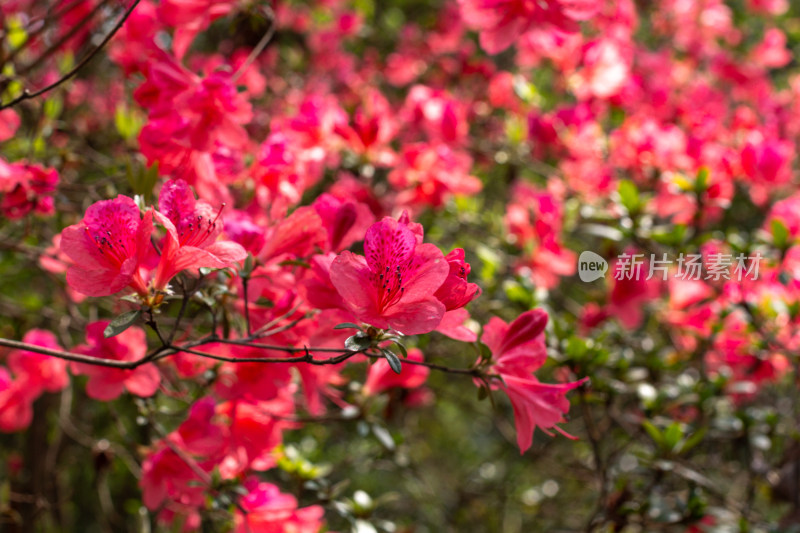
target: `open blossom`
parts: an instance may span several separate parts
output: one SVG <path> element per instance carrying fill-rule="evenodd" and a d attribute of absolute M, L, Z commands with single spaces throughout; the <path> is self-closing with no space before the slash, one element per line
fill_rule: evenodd
<path fill-rule="evenodd" d="M 524 33 L 531 29 L 538 27 L 546 28 L 550 27 L 564 31 L 574 31 L 578 29 L 577 22 L 591 18 L 600 7 L 600 1 L 594 0 L 459 0 L 463 17 L 468 25 L 480 31 L 480 43 L 482 48 L 492 55 L 498 53 L 509 47 Z"/>
<path fill-rule="evenodd" d="M 447 311 L 451 311 L 463 307 L 480 295 L 481 291 L 477 284 L 467 282 L 467 277 L 470 272 L 471 268 L 470 264 L 465 262 L 465 254 L 463 249 L 458 248 L 453 250 L 444 257 L 448 263 L 450 270 L 447 277 L 441 287 L 436 291 L 435 295 L 445 306 Z"/>
<path fill-rule="evenodd" d="M 391 328 L 405 334 L 419 334 L 429 332 L 436 328 L 441 321 L 446 309 L 435 293 L 444 282 L 449 272 L 449 266 L 442 253 L 435 245 L 422 243 L 409 224 L 387 217 L 368 228 L 364 241 L 365 258 L 344 250 L 330 266 L 330 279 L 348 307 L 360 320 L 379 328 Z"/>
<path fill-rule="evenodd" d="M 245 480 L 244 487 L 248 492 L 240 501 L 242 512 L 236 512 L 235 523 L 235 533 L 261 532 L 266 533 L 316 533 L 322 528 L 323 508 L 319 506 L 312 506 L 298 509 L 298 503 L 294 496 L 280 492 L 278 486 L 265 482 L 261 482 L 255 477 Z"/>
<path fill-rule="evenodd" d="M 52 196 L 59 181 L 59 175 L 55 169 L 49 169 L 36 165 L 23 162 L 7 163 L 0 157 L 0 214 L 11 219 L 19 219 L 32 212 L 42 215 L 52 215 L 54 211 L 54 201 Z"/>
<path fill-rule="evenodd" d="M 105 401 L 115 399 L 126 389 L 133 394 L 144 397 L 152 396 L 158 389 L 160 382 L 159 370 L 153 364 L 145 364 L 132 369 L 122 369 L 82 363 L 72 363 L 73 373 L 89 376 L 86 391 L 89 397 Z M 141 328 L 132 327 L 113 337 L 105 338 L 104 331 L 110 322 L 100 321 L 87 325 L 86 344 L 76 347 L 75 352 L 83 354 L 116 361 L 135 361 L 144 357 L 147 350 L 145 332 Z"/>
<path fill-rule="evenodd" d="M 8 355 L 8 367 L 13 373 L 13 377 L 5 367 L 0 367 L 0 431 L 11 432 L 22 430 L 30 425 L 33 415 L 32 404 L 43 391 L 55 392 L 64 388 L 68 383 L 68 378 L 65 361 L 45 355 L 24 350 L 15 350 Z M 35 329 L 28 332 L 23 338 L 23 342 L 52 349 L 61 349 L 53 333 Z"/>
<path fill-rule="evenodd" d="M 43 391 L 56 392 L 67 386 L 69 379 L 66 368 L 68 362 L 57 358 L 34 352 L 22 350 L 18 350 L 11 353 L 8 357 L 8 365 L 17 378 L 25 380 L 27 388 L 36 395 Z M 61 350 L 61 347 L 57 341 L 54 334 L 44 330 L 34 329 L 27 332 L 23 338 L 23 342 L 51 349 Z"/>
<path fill-rule="evenodd" d="M 32 421 L 33 413 L 32 405 L 37 396 L 37 392 L 28 387 L 25 379 L 14 379 L 4 367 L 0 367 L 0 431 L 7 432 L 13 432 L 22 430 L 28 427 Z"/>
<path fill-rule="evenodd" d="M 388 179 L 391 185 L 398 190 L 397 202 L 413 207 L 424 206 L 440 207 L 453 195 L 474 195 L 482 190 L 482 183 L 479 178 L 469 174 L 472 163 L 472 159 L 467 153 L 452 149 L 445 144 L 431 145 L 424 143 L 416 143 L 405 146 L 398 165 L 390 172 Z"/>
<path fill-rule="evenodd" d="M 155 215 L 157 219 L 167 230 L 167 236 L 164 242 L 160 260 L 155 277 L 155 288 L 160 289 L 165 288 L 170 279 L 179 272 L 188 268 L 223 268 L 246 258 L 247 253 L 240 244 L 230 241 L 216 241 L 223 227 L 219 219 L 220 213 L 214 211 L 210 204 L 196 200 L 188 184 L 182 180 L 170 180 L 163 186 L 159 198 L 159 211 Z"/>
<path fill-rule="evenodd" d="M 12 109 L 8 108 L 0 111 L 0 143 L 13 137 L 21 122 L 19 115 Z"/>
<path fill-rule="evenodd" d="M 360 238 L 373 222 L 375 218 L 366 204 L 357 201 L 341 199 L 327 193 L 323 193 L 314 202 L 312 206 L 319 216 L 327 234 L 327 245 L 330 250 L 337 251 L 348 247 Z"/>
<path fill-rule="evenodd" d="M 564 415 L 569 409 L 570 404 L 566 397 L 566 393 L 584 383 L 588 377 L 576 382 L 557 384 L 541 383 L 533 374 L 545 361 L 547 356 L 543 332 L 548 318 L 546 313 L 538 308 L 522 314 L 515 320 L 509 324 L 496 317 L 492 318 L 485 328 L 482 340 L 493 354 L 493 363 L 491 368 L 495 374 L 500 376 L 501 382 L 492 384 L 493 388 L 500 389 L 508 395 L 513 407 L 519 448 L 523 454 L 531 445 L 534 431 L 538 427 L 549 434 L 548 429 L 552 428 L 569 437 L 557 424 L 564 421 Z"/>
<path fill-rule="evenodd" d="M 80 293 L 95 297 L 111 295 L 130 285 L 142 297 L 149 293 L 140 268 L 153 248 L 149 238 L 153 228 L 151 211 L 142 218 L 138 207 L 131 198 L 120 195 L 116 199 L 97 202 L 89 207 L 82 222 L 65 228 L 61 234 L 61 249 L 74 263 L 67 271 L 67 283 Z"/>

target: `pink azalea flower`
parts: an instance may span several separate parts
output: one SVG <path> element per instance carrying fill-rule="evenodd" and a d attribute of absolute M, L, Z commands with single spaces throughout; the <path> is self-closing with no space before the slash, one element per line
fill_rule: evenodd
<path fill-rule="evenodd" d="M 13 137 L 21 122 L 18 114 L 11 108 L 0 111 L 0 143 Z"/>
<path fill-rule="evenodd" d="M 531 446 L 534 431 L 538 427 L 548 434 L 553 435 L 546 430 L 551 427 L 568 438 L 575 438 L 564 431 L 557 424 L 565 421 L 564 416 L 569 410 L 570 404 L 566 397 L 568 392 L 584 383 L 589 378 L 584 378 L 576 382 L 556 384 L 548 384 L 539 382 L 535 375 L 525 378 L 513 375 L 503 375 L 504 384 L 501 388 L 508 396 L 513 406 L 518 445 L 522 454 Z"/>
<path fill-rule="evenodd" d="M 22 350 L 18 350 L 11 353 L 8 357 L 8 366 L 18 378 L 24 376 L 28 388 L 37 395 L 42 391 L 55 392 L 64 388 L 69 382 L 67 371 L 67 361 L 46 355 Z M 27 332 L 23 338 L 23 342 L 60 351 L 61 347 L 52 332 L 36 329 Z"/>
<path fill-rule="evenodd" d="M 159 14 L 162 21 L 167 24 L 176 27 L 173 46 L 176 57 L 180 59 L 185 54 L 196 35 L 206 29 L 212 21 L 231 12 L 237 2 L 229 0 L 166 0 L 161 4 Z"/>
<path fill-rule="evenodd" d="M 754 134 L 741 151 L 741 166 L 746 176 L 756 184 L 770 186 L 787 183 L 791 180 L 791 162 L 793 154 L 791 143 L 785 141 L 759 138 L 759 134 Z"/>
<path fill-rule="evenodd" d="M 364 393 L 368 395 L 376 395 L 388 389 L 397 387 L 409 389 L 413 389 L 422 386 L 425 382 L 431 370 L 425 366 L 409 364 L 402 367 L 402 372 L 398 374 L 392 371 L 388 363 L 385 359 L 380 359 L 370 366 L 364 388 Z M 410 349 L 408 352 L 408 360 L 415 361 L 424 361 L 423 353 L 417 349 Z"/>
<path fill-rule="evenodd" d="M 334 126 L 334 132 L 344 140 L 349 150 L 377 166 L 385 167 L 394 165 L 396 157 L 389 144 L 392 140 L 397 130 L 397 126 L 393 116 L 393 112 L 387 100 L 377 90 L 370 90 L 365 99 L 364 105 L 357 110 L 350 125 L 344 119 Z"/>
<path fill-rule="evenodd" d="M 153 229 L 151 212 L 146 213 L 142 220 L 139 209 L 131 198 L 120 195 L 116 199 L 97 202 L 89 207 L 82 222 L 65 228 L 61 234 L 61 250 L 75 263 L 67 269 L 67 282 L 75 290 L 89 296 L 105 296 L 113 294 L 128 286 L 132 287 L 140 296 L 147 297 L 148 290 L 139 268 L 153 248 L 149 240 Z"/>
<path fill-rule="evenodd" d="M 204 488 L 198 478 L 186 461 L 167 446 L 162 444 L 155 452 L 149 454 L 142 463 L 142 476 L 139 484 L 142 490 L 143 503 L 151 510 L 157 510 L 164 500 L 169 498 L 189 507 L 186 511 L 186 515 L 191 515 L 191 506 L 200 507 L 204 502 Z"/>
<path fill-rule="evenodd" d="M 465 323 L 470 320 L 470 314 L 465 308 L 458 308 L 445 313 L 436 331 L 453 339 L 465 342 L 475 342 L 478 337 L 475 331 L 469 328 Z"/>
<path fill-rule="evenodd" d="M 284 419 L 293 415 L 295 404 L 292 398 L 297 388 L 292 385 L 287 385 L 276 398 L 269 401 L 253 401 L 237 400 L 218 404 L 216 412 L 222 422 L 229 428 L 230 436 L 225 443 L 224 457 L 218 461 L 221 474 L 226 478 L 233 478 L 248 469 L 264 471 L 274 467 L 277 461 L 275 448 L 281 444 L 283 431 L 293 425 Z"/>
<path fill-rule="evenodd" d="M 358 240 L 375 220 L 368 206 L 362 203 L 349 200 L 342 200 L 324 192 L 311 205 L 320 217 L 327 233 L 328 249 L 334 251 L 345 249 Z"/>
<path fill-rule="evenodd" d="M 600 7 L 599 0 L 545 0 L 541 1 L 523 0 L 459 0 L 462 11 L 462 16 L 468 25 L 480 31 L 480 43 L 482 48 L 492 55 L 498 53 L 509 47 L 524 33 L 532 28 L 549 26 L 562 31 L 576 31 L 578 27 L 577 22 L 591 18 Z"/>
<path fill-rule="evenodd" d="M 448 275 L 441 287 L 436 291 L 435 295 L 445 306 L 447 311 L 451 311 L 463 307 L 481 294 L 481 290 L 476 284 L 467 282 L 467 277 L 470 272 L 471 268 L 470 264 L 465 262 L 465 254 L 463 249 L 458 248 L 451 251 L 445 258 L 448 263 L 450 270 Z"/>
<path fill-rule="evenodd" d="M 472 164 L 472 159 L 466 152 L 455 150 L 444 144 L 430 145 L 423 143 L 409 144 L 404 148 L 398 165 L 390 172 L 388 179 L 392 186 L 399 191 L 397 200 L 400 204 L 414 207 L 423 206 L 441 207 L 447 199 L 454 195 L 474 195 L 482 189 L 482 183 L 479 178 L 469 174 Z"/>
<path fill-rule="evenodd" d="M 27 379 L 21 378 L 14 379 L 4 367 L 0 367 L 0 431 L 7 432 L 13 432 L 22 430 L 28 427 L 32 421 L 33 413 L 32 404 L 38 394 L 35 389 L 28 387 Z"/>
<path fill-rule="evenodd" d="M 564 415 L 569 409 L 569 402 L 566 398 L 566 393 L 584 383 L 588 377 L 573 383 L 553 384 L 543 384 L 532 373 L 543 365 L 547 356 L 544 341 L 544 331 L 548 318 L 546 313 L 538 308 L 522 314 L 510 324 L 496 317 L 492 318 L 484 329 L 482 340 L 493 354 L 492 370 L 501 378 L 501 382 L 492 384 L 493 388 L 501 390 L 507 394 L 512 403 L 517 431 L 518 446 L 523 454 L 531 445 L 534 431 L 538 427 L 550 435 L 547 429 L 553 428 L 568 437 L 573 438 L 556 425 L 564 421 Z"/>
<path fill-rule="evenodd" d="M 47 169 L 38 165 L 28 164 L 23 161 L 9 164 L 0 158 L 0 193 L 2 197 L 0 201 L 0 212 L 4 216 L 11 219 L 19 219 L 32 212 L 42 215 L 52 215 L 54 211 L 54 201 L 52 196 L 59 181 L 59 175 L 55 169 Z"/>
<path fill-rule="evenodd" d="M 351 311 L 362 321 L 379 328 L 391 328 L 405 334 L 420 334 L 434 330 L 441 321 L 446 308 L 434 294 L 444 282 L 449 272 L 449 267 L 441 251 L 432 244 L 421 244 L 411 226 L 386 216 L 368 229 L 364 241 L 365 258 L 344 250 L 331 264 L 330 273 L 331 281 Z"/>
<path fill-rule="evenodd" d="M 282 493 L 278 487 L 266 482 L 260 482 L 257 478 L 251 477 L 245 481 L 244 486 L 248 491 L 247 495 L 240 499 L 240 505 L 247 514 L 237 511 L 235 518 L 235 533 L 261 532 L 266 533 L 317 533 L 323 526 L 322 520 L 324 512 L 321 506 L 312 506 L 298 509 L 298 503 L 294 496 Z"/>
<path fill-rule="evenodd" d="M 159 198 L 159 212 L 155 213 L 156 218 L 167 230 L 167 236 L 164 242 L 160 260 L 155 277 L 155 288 L 160 289 L 165 288 L 170 279 L 183 269 L 204 267 L 211 268 L 224 268 L 246 258 L 247 253 L 240 244 L 229 241 L 216 241 L 223 227 L 219 220 L 220 212 L 215 213 L 211 205 L 203 201 L 197 201 L 187 183 L 182 180 L 170 180 L 163 186 Z"/>
<path fill-rule="evenodd" d="M 152 364 L 146 364 L 133 369 L 120 369 L 82 363 L 72 363 L 73 373 L 90 377 L 86 389 L 87 395 L 92 398 L 106 401 L 115 399 L 126 389 L 134 395 L 145 397 L 151 396 L 158 390 L 160 383 L 160 375 L 158 369 Z M 107 339 L 103 333 L 109 321 L 98 321 L 87 325 L 86 344 L 76 347 L 75 352 L 101 358 L 118 361 L 135 361 L 144 357 L 147 349 L 145 332 L 141 328 L 132 327 L 113 337 Z"/>

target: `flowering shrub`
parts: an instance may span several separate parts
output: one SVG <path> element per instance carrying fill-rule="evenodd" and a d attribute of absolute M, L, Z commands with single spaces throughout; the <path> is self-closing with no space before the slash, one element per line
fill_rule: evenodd
<path fill-rule="evenodd" d="M 440 0 L 435 2 L 355 0 L 82 0 L 60 3 L 14 0 L 0 4 L 0 522 L 4 531 L 225 531 L 274 533 L 440 531 L 789 531 L 800 522 L 797 349 L 800 337 L 800 217 L 797 206 L 800 77 L 792 53 L 800 46 L 799 7 L 783 0 Z"/>

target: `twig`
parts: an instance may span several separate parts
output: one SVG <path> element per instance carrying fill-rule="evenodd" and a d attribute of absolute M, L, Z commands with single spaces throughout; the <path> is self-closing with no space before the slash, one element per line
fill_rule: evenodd
<path fill-rule="evenodd" d="M 105 5 L 109 3 L 109 0 L 104 0 L 98 4 L 84 17 L 68 31 L 55 42 L 46 49 L 35 61 L 19 70 L 18 75 L 21 76 L 29 72 L 34 69 L 47 59 L 51 54 L 57 50 L 67 41 L 79 32 Z"/>
<path fill-rule="evenodd" d="M 141 0 L 134 0 L 133 4 L 129 7 L 115 26 L 97 46 L 82 60 L 66 74 L 59 79 L 47 86 L 34 92 L 25 89 L 21 95 L 7 103 L 0 105 L 0 110 L 14 106 L 26 100 L 32 99 L 45 93 L 59 86 L 76 75 L 78 71 L 82 68 L 97 55 L 100 50 L 104 47 L 119 30 Z"/>
<path fill-rule="evenodd" d="M 264 13 L 269 23 L 269 27 L 265 33 L 243 63 L 238 68 L 231 78 L 231 82 L 235 83 L 252 63 L 263 51 L 274 35 L 276 28 L 275 16 L 273 10 L 268 6 L 263 6 Z"/>

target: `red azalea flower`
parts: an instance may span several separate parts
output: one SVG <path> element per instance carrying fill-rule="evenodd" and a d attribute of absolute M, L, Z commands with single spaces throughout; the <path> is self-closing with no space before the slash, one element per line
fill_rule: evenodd
<path fill-rule="evenodd" d="M 159 198 L 159 212 L 155 213 L 156 218 L 168 230 L 155 278 L 155 287 L 159 290 L 164 289 L 171 278 L 184 269 L 205 267 L 210 268 L 224 268 L 247 257 L 247 253 L 240 244 L 229 241 L 216 241 L 223 227 L 219 216 L 208 203 L 196 200 L 188 184 L 182 180 L 171 180 L 163 186 Z"/>
<path fill-rule="evenodd" d="M 481 290 L 476 284 L 467 282 L 467 277 L 470 272 L 471 268 L 470 264 L 465 262 L 465 254 L 463 249 L 458 248 L 451 251 L 445 258 L 448 263 L 450 271 L 445 281 L 436 292 L 435 295 L 445 306 L 448 312 L 463 307 L 481 294 Z"/>
<path fill-rule="evenodd" d="M 492 386 L 507 394 L 512 403 L 517 431 L 518 445 L 523 454 L 531 445 L 536 426 L 550 434 L 546 429 L 553 428 L 568 437 L 573 438 L 556 425 L 564 421 L 563 415 L 568 412 L 570 404 L 566 397 L 566 393 L 584 383 L 588 377 L 576 382 L 559 384 L 543 384 L 533 374 L 545 361 L 547 356 L 543 332 L 548 319 L 547 314 L 538 308 L 522 314 L 510 324 L 496 317 L 492 318 L 485 328 L 482 340 L 491 350 L 494 363 L 491 368 L 501 378 L 501 382 Z"/>
<path fill-rule="evenodd" d="M 75 290 L 89 296 L 105 296 L 113 294 L 128 286 L 132 287 L 140 296 L 147 297 L 148 290 L 139 268 L 152 248 L 150 237 L 153 229 L 151 212 L 146 213 L 142 219 L 139 209 L 131 198 L 120 195 L 116 199 L 97 202 L 88 208 L 82 222 L 65 228 L 61 234 L 61 249 L 74 263 L 67 271 L 67 282 Z"/>
<path fill-rule="evenodd" d="M 434 294 L 448 277 L 449 267 L 441 251 L 432 244 L 421 244 L 408 224 L 387 217 L 369 228 L 364 239 L 365 258 L 345 251 L 334 260 L 330 269 L 331 281 L 350 309 L 360 320 L 379 328 L 391 328 L 405 334 L 419 334 L 431 331 L 440 324 L 446 308 Z"/>
<path fill-rule="evenodd" d="M 121 369 L 81 363 L 72 363 L 73 373 L 90 376 L 85 390 L 88 396 L 95 399 L 107 401 L 117 398 L 125 389 L 138 396 L 147 397 L 153 395 L 160 385 L 160 374 L 154 365 L 146 364 L 133 369 Z M 104 331 L 110 322 L 100 321 L 87 325 L 86 344 L 76 347 L 75 352 L 116 361 L 135 361 L 145 356 L 147 347 L 145 333 L 141 328 L 132 327 L 111 338 L 105 338 Z"/>

